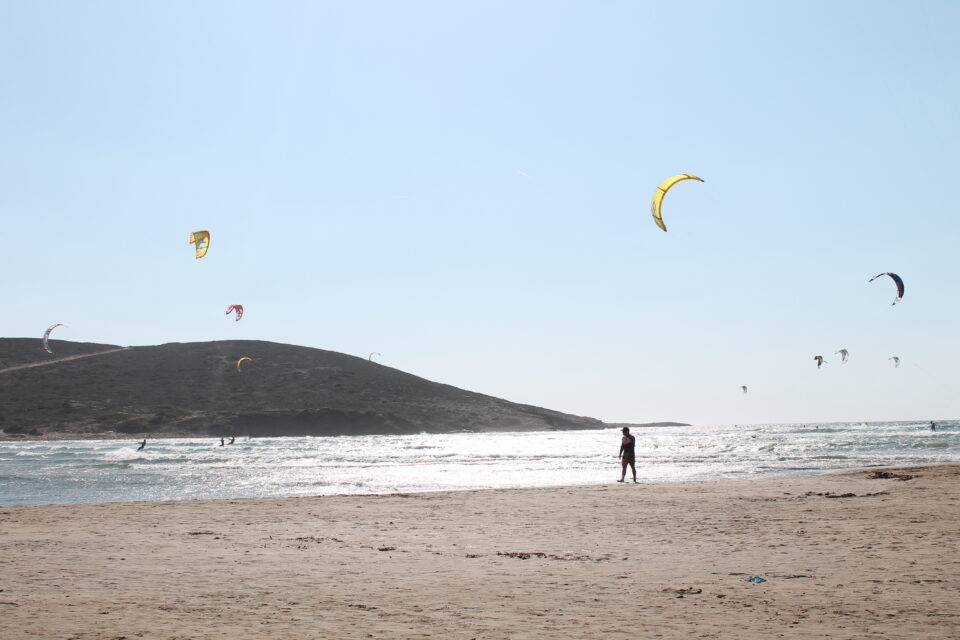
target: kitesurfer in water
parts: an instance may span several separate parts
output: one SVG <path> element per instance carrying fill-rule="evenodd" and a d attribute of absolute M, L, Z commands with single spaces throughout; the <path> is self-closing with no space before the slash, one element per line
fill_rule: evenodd
<path fill-rule="evenodd" d="M 235 437 L 231 437 L 231 438 L 228 444 L 233 445 L 235 441 Z"/>
<path fill-rule="evenodd" d="M 932 431 L 936 431 L 936 426 L 934 421 L 931 421 L 930 424 L 930 430 Z"/>
<path fill-rule="evenodd" d="M 225 446 L 225 439 L 222 437 L 221 436 L 220 443 L 220 447 Z"/>
<path fill-rule="evenodd" d="M 139 451 L 145 448 L 146 443 L 146 439 L 144 439 L 138 448 L 137 451 Z"/>
<path fill-rule="evenodd" d="M 621 478 L 617 482 L 624 482 L 628 464 L 632 470 L 633 480 L 636 484 L 637 480 L 635 465 L 635 436 L 630 434 L 629 428 L 625 427 L 622 430 L 623 436 L 621 440 L 621 446 L 618 456 L 621 458 L 622 470 Z"/>

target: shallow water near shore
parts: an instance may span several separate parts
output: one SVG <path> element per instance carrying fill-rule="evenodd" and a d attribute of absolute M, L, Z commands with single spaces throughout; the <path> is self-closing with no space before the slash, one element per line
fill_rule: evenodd
<path fill-rule="evenodd" d="M 620 476 L 618 429 L 579 431 L 425 434 L 398 436 L 362 436 L 237 439 L 234 445 L 221 446 L 218 438 L 150 440 L 141 452 L 133 440 L 43 441 L 0 442 L 0 505 L 15 505 L 385 493 L 609 483 Z M 737 425 L 637 428 L 637 471 L 640 482 L 730 479 L 779 474 L 803 474 L 857 467 L 924 464 L 960 460 L 960 421 L 937 422 L 938 431 L 930 431 L 928 422 Z"/>

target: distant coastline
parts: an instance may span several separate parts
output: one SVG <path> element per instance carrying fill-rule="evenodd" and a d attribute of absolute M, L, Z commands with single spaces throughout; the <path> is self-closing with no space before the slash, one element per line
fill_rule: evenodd
<path fill-rule="evenodd" d="M 607 427 L 620 429 L 625 427 L 630 428 L 670 427 L 679 427 L 692 426 L 687 423 L 665 421 L 667 422 L 626 423 L 606 423 Z"/>
<path fill-rule="evenodd" d="M 607 424 L 598 419 L 510 401 L 428 380 L 365 358 L 320 349 L 262 341 L 235 340 L 122 347 L 118 345 L 51 340 L 52 355 L 39 349 L 36 338 L 0 338 L 0 391 L 6 400 L 0 415 L 0 441 L 53 440 L 319 436 L 414 434 L 418 433 L 547 431 L 688 426 L 678 422 Z M 240 358 L 246 359 L 242 371 L 237 365 Z"/>
<path fill-rule="evenodd" d="M 208 438 L 229 437 L 182 430 L 168 430 L 158 433 L 151 432 L 131 433 L 106 430 L 95 432 L 46 431 L 12 427 L 10 431 L 0 429 L 0 442 L 59 441 L 90 440 L 139 440 L 144 439 L 153 440 L 183 438 Z M 599 427 L 589 427 L 593 429 L 621 429 L 626 426 L 631 429 L 692 426 L 690 424 L 677 422 L 652 422 L 650 423 L 604 423 Z M 284 434 L 288 437 L 332 437 L 352 434 L 338 430 L 334 433 Z M 261 437 L 285 437 L 268 434 L 240 434 L 244 437 L 256 438 Z M 527 429 L 523 431 L 552 431 L 556 429 Z M 358 433 L 354 435 L 371 435 L 366 433 Z M 457 432 L 450 429 L 450 433 Z"/>

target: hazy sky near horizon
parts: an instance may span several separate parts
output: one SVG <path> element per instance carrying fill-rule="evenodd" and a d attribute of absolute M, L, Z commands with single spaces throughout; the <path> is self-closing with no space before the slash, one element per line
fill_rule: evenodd
<path fill-rule="evenodd" d="M 6 272 L 1 336 L 38 338 L 52 322 L 67 323 L 54 338 L 131 345 L 230 339 L 268 340 L 351 353 L 434 380 L 507 399 L 612 421 L 676 420 L 701 423 L 930 419 L 960 417 L 958 215 L 960 3 L 952 2 L 295 2 L 3 2 L 0 6 L 0 251 Z M 706 181 L 678 183 L 664 201 L 665 234 L 650 220 L 649 201 L 658 182 L 675 173 L 694 173 Z M 208 256 L 196 261 L 187 235 L 208 228 L 213 236 Z M 902 275 L 907 293 L 896 307 L 893 281 L 868 278 L 886 270 Z M 240 323 L 223 314 L 232 302 L 247 309 Z M 852 354 L 845 366 L 834 352 L 842 347 Z"/>

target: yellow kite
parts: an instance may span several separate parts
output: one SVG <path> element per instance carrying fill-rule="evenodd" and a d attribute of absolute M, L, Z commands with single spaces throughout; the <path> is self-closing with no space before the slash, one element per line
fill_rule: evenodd
<path fill-rule="evenodd" d="M 210 241 L 210 233 L 206 230 L 201 230 L 190 233 L 189 242 L 195 245 L 197 259 L 204 257 L 209 247 Z"/>
<path fill-rule="evenodd" d="M 663 231 L 667 231 L 661 216 L 661 207 L 662 201 L 666 193 L 672 186 L 678 182 L 689 179 L 693 179 L 702 182 L 704 181 L 697 176 L 686 174 L 678 174 L 667 179 L 660 183 L 654 192 L 651 209 L 651 212 L 655 222 Z"/>
<path fill-rule="evenodd" d="M 249 357 L 242 357 L 237 361 L 236 366 L 237 370 L 240 371 L 241 369 L 241 365 L 244 361 L 248 361 L 253 360 Z"/>

